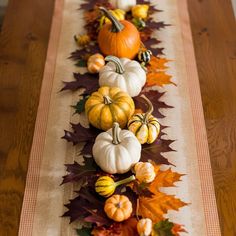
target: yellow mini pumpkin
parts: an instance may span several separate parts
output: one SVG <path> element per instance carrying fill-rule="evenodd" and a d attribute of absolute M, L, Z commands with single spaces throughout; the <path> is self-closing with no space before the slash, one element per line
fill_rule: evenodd
<path fill-rule="evenodd" d="M 95 54 L 89 57 L 87 64 L 87 68 L 90 73 L 98 73 L 102 68 L 105 64 L 105 60 L 103 56 L 104 55 L 102 55 L 98 53 L 96 54 Z"/>
<path fill-rule="evenodd" d="M 142 183 L 142 182 L 147 183 L 148 183 L 152 182 L 155 178 L 156 175 L 154 167 L 151 163 L 147 162 L 137 162 L 139 163 L 135 164 L 134 171 L 135 169 L 135 175 L 138 181 Z"/>
<path fill-rule="evenodd" d="M 125 11 L 124 11 L 120 9 L 117 9 L 113 10 L 109 10 L 109 11 L 116 19 L 120 21 L 121 20 L 125 20 L 125 13 L 126 15 Z M 108 23 L 111 23 L 110 19 L 104 15 L 103 15 L 100 20 L 100 29 L 104 24 Z"/>
<path fill-rule="evenodd" d="M 108 217 L 113 220 L 117 222 L 121 222 L 128 219 L 131 215 L 133 210 L 132 205 L 132 204 L 128 198 L 124 195 L 113 195 L 113 196 L 106 200 L 104 208 L 104 210 Z"/>
<path fill-rule="evenodd" d="M 148 218 L 144 218 L 140 220 L 139 220 L 137 224 L 137 230 L 140 236 L 147 236 L 151 235 L 152 231 L 152 220 Z"/>
<path fill-rule="evenodd" d="M 144 4 L 142 5 L 137 5 L 132 7 L 132 16 L 135 18 L 146 19 L 148 15 L 149 5 Z"/>
<path fill-rule="evenodd" d="M 133 175 L 125 179 L 115 182 L 111 177 L 107 176 L 105 176 L 99 177 L 95 184 L 95 191 L 100 195 L 104 197 L 108 197 L 112 195 L 115 191 L 115 189 L 119 186 L 123 184 L 129 183 L 134 180 L 135 180 L 135 176 Z"/>
<path fill-rule="evenodd" d="M 133 132 L 141 144 L 147 143 L 150 144 L 154 142 L 157 138 L 160 132 L 160 125 L 157 119 L 153 116 L 152 115 L 153 110 L 153 106 L 149 99 L 144 95 L 140 95 L 146 102 L 148 106 L 148 109 L 146 113 L 138 113 L 133 116 L 132 117 L 129 121 L 128 124 L 128 129 Z"/>
<path fill-rule="evenodd" d="M 95 127 L 99 129 L 105 130 L 105 131 L 113 127 L 113 122 L 118 122 L 121 128 L 123 128 L 126 126 L 128 121 L 133 114 L 135 109 L 134 103 L 131 97 L 126 93 L 115 87 L 101 87 L 98 91 L 93 93 L 86 102 L 85 107 L 85 111 L 87 115 L 89 122 Z"/>
<path fill-rule="evenodd" d="M 78 46 L 83 47 L 84 47 L 89 44 L 91 40 L 89 36 L 90 35 L 84 34 L 82 35 L 76 35 L 75 34 L 74 39 Z"/>

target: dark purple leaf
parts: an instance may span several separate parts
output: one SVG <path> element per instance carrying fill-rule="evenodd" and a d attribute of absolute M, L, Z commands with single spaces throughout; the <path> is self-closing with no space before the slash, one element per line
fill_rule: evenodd
<path fill-rule="evenodd" d="M 65 135 L 62 138 L 67 140 L 68 142 L 72 142 L 74 145 L 83 142 L 89 142 L 93 143 L 94 142 L 96 137 L 101 131 L 91 126 L 89 127 L 91 128 L 87 128 L 83 127 L 80 123 L 78 124 L 71 124 L 72 126 L 73 132 L 67 131 L 65 131 Z M 87 148 L 86 146 L 86 150 L 88 150 Z M 86 154 L 88 154 L 87 152 Z"/>
<path fill-rule="evenodd" d="M 146 21 L 146 26 L 151 29 L 154 30 L 159 30 L 166 27 L 167 26 L 171 26 L 168 24 L 163 23 L 165 22 L 156 22 L 152 17 L 148 17 L 150 18 Z"/>
<path fill-rule="evenodd" d="M 162 118 L 166 116 L 162 115 L 159 109 L 164 108 L 171 108 L 173 107 L 168 105 L 164 102 L 160 101 L 160 99 L 165 93 L 158 92 L 157 90 L 150 90 L 148 91 L 143 91 L 139 94 L 141 95 L 142 94 L 146 95 L 146 96 L 152 103 L 154 108 L 153 115 L 154 116 L 158 118 Z M 138 109 L 142 109 L 142 110 L 144 113 L 147 109 L 148 108 L 146 102 L 145 104 L 145 100 L 139 96 L 135 97 L 134 96 L 135 106 Z"/>
<path fill-rule="evenodd" d="M 151 197 L 154 195 L 148 188 L 150 184 L 144 183 L 139 183 L 138 181 L 134 181 L 132 184 L 132 189 L 138 196 L 142 196 L 150 198 Z"/>
<path fill-rule="evenodd" d="M 176 140 L 169 140 L 161 139 L 157 139 L 154 143 L 150 144 L 146 144 L 142 145 L 141 160 L 141 161 L 145 162 L 150 160 L 155 162 L 156 164 L 160 164 L 173 165 L 161 154 L 164 153 L 174 151 L 176 151 L 169 146 Z"/>
<path fill-rule="evenodd" d="M 61 90 L 61 91 L 68 90 L 75 91 L 79 89 L 85 89 L 83 95 L 88 95 L 95 91 L 99 88 L 98 79 L 98 75 L 87 73 L 83 74 L 75 73 L 74 74 L 75 81 L 68 82 L 64 82 L 64 86 Z"/>
<path fill-rule="evenodd" d="M 76 51 L 72 52 L 69 58 L 76 61 L 84 60 L 87 61 L 88 57 L 93 54 L 98 53 L 100 51 L 98 45 L 98 44 L 91 45 L 93 44 L 91 44 L 86 47 L 87 48 L 77 49 Z"/>
<path fill-rule="evenodd" d="M 70 203 L 65 205 L 65 207 L 69 210 L 62 216 L 65 217 L 70 217 L 70 222 L 72 222 L 76 220 L 83 220 L 83 221 L 88 217 L 89 222 L 90 222 L 102 225 L 102 223 L 107 222 L 104 224 L 109 226 L 112 222 L 108 219 L 105 213 L 103 208 L 104 208 L 105 199 L 104 198 L 100 198 L 96 193 L 94 189 L 94 187 L 85 187 L 87 188 L 82 187 L 80 191 L 76 192 L 79 195 L 71 201 L 70 199 Z M 96 214 L 100 217 L 94 218 L 95 222 L 91 222 L 94 216 L 94 214 Z"/>
<path fill-rule="evenodd" d="M 88 158 L 84 157 L 84 165 L 81 165 L 76 162 L 75 162 L 72 164 L 66 164 L 66 170 L 68 173 L 67 175 L 63 176 L 63 180 L 62 184 L 64 184 L 70 182 L 76 182 L 80 181 L 81 184 L 87 182 L 89 178 L 93 178 L 94 175 L 97 176 L 99 172 L 98 171 L 99 169 L 95 163 L 93 158 Z"/>

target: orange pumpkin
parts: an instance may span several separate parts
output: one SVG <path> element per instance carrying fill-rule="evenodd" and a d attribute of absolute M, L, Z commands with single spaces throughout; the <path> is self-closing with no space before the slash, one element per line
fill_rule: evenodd
<path fill-rule="evenodd" d="M 106 55 L 111 55 L 115 56 L 119 58 L 127 58 L 132 59 L 136 56 L 139 51 L 141 43 L 139 31 L 137 29 L 133 24 L 128 21 L 124 20 L 120 21 L 115 18 L 111 13 L 101 6 L 100 8 L 104 13 L 110 20 L 113 23 L 108 23 L 103 26 L 100 31 L 98 37 L 98 41 L 101 52 Z"/>
<path fill-rule="evenodd" d="M 133 210 L 132 208 L 132 204 L 129 199 L 129 198 L 124 195 L 113 195 L 113 196 L 106 200 L 104 208 L 104 210 L 108 217 L 113 220 L 117 222 L 121 222 L 128 219 L 131 215 Z"/>

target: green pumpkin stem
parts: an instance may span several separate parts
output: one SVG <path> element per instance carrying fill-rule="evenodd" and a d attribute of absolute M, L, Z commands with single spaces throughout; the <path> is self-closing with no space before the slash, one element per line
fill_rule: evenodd
<path fill-rule="evenodd" d="M 119 58 L 114 56 L 107 56 L 106 58 L 105 56 L 105 61 L 112 62 L 115 64 L 116 68 L 116 73 L 122 74 L 126 71 L 125 70 Z"/>
<path fill-rule="evenodd" d="M 126 184 L 131 182 L 135 180 L 135 176 L 133 175 L 125 179 L 115 182 L 115 186 L 117 187 L 123 184 Z"/>
<path fill-rule="evenodd" d="M 117 145 L 121 143 L 119 136 L 119 131 L 120 133 L 119 128 L 119 124 L 116 122 L 114 122 L 112 129 L 112 139 L 113 137 L 112 143 L 116 145 Z"/>
<path fill-rule="evenodd" d="M 124 29 L 124 25 L 112 15 L 112 13 L 107 10 L 107 9 L 103 7 L 99 7 L 99 8 L 112 23 L 111 32 L 117 33 L 123 30 Z"/>
<path fill-rule="evenodd" d="M 148 109 L 144 116 L 143 122 L 146 123 L 147 123 L 149 118 L 153 111 L 153 106 L 150 100 L 143 94 L 139 97 L 143 98 L 148 106 Z"/>

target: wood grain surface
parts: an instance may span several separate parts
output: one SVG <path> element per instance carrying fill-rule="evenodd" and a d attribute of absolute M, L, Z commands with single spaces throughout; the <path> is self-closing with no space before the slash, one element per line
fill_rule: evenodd
<path fill-rule="evenodd" d="M 40 0 L 10 0 L 3 26 L 0 39 L 0 236 L 12 236 L 17 235 L 26 177 L 28 162 L 29 158 L 40 91 L 46 55 L 52 16 L 54 5 L 54 0 L 48 0 L 44 1 Z"/>
<path fill-rule="evenodd" d="M 214 182 L 222 235 L 227 236 L 236 236 L 236 29 L 235 20 L 230 0 L 188 0 L 191 25 L 200 84 L 204 111 L 205 121 L 207 129 L 208 138 Z"/>
<path fill-rule="evenodd" d="M 0 39 L 0 236 L 12 236 L 17 235 L 20 214 L 24 191 L 28 163 L 32 140 L 42 78 L 54 5 L 54 0 L 43 1 L 39 0 L 10 0 L 5 19 Z M 210 150 L 213 173 L 222 232 L 222 236 L 236 236 L 236 231 L 236 100 L 236 44 L 236 36 L 235 21 L 230 0 L 188 0 L 190 17 L 199 76 Z"/>

